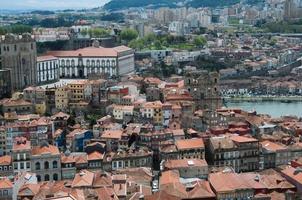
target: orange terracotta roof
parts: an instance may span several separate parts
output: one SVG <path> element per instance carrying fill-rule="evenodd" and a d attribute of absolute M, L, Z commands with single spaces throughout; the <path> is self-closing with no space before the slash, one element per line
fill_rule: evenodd
<path fill-rule="evenodd" d="M 185 140 L 180 140 L 176 141 L 176 143 L 175 144 L 178 150 L 195 149 L 205 148 L 204 147 L 204 143 L 202 139 L 183 139 Z"/>
<path fill-rule="evenodd" d="M 87 170 L 82 170 L 82 171 L 76 174 L 72 182 L 72 188 L 77 187 L 92 187 L 94 178 L 94 173 Z"/>
<path fill-rule="evenodd" d="M 29 141 L 24 137 L 17 137 L 14 139 L 13 150 L 17 151 L 20 150 L 29 150 L 31 149 L 31 145 L 30 141 Z"/>
<path fill-rule="evenodd" d="M 87 162 L 87 157 L 89 157 L 85 154 L 86 155 L 78 155 L 74 156 L 76 163 L 77 164 L 86 164 Z"/>
<path fill-rule="evenodd" d="M 286 150 L 287 148 L 283 145 L 279 144 L 269 141 L 263 141 L 262 143 L 261 141 L 262 148 L 266 149 L 266 150 L 275 152 L 278 151 Z"/>
<path fill-rule="evenodd" d="M 302 183 L 302 173 L 300 168 L 287 167 L 287 168 L 281 171 L 281 173 L 290 178 L 296 182 L 301 185 Z"/>
<path fill-rule="evenodd" d="M 45 154 L 58 155 L 60 154 L 58 147 L 57 147 L 53 145 L 43 145 L 45 146 L 35 147 L 32 149 L 32 155 L 41 155 Z"/>
<path fill-rule="evenodd" d="M 213 173 L 209 174 L 209 181 L 212 186 L 217 193 L 222 192 L 231 192 L 237 190 L 251 189 L 250 188 L 250 186 L 246 183 L 244 179 L 241 178 L 239 174 L 233 173 L 224 173 L 218 172 L 220 173 Z"/>
<path fill-rule="evenodd" d="M 163 191 L 159 191 L 149 196 L 147 196 L 146 195 L 145 200 L 181 200 L 181 198 L 167 193 L 168 192 Z"/>
<path fill-rule="evenodd" d="M 162 172 L 162 174 L 160 178 L 160 185 L 163 185 L 173 183 L 179 182 L 179 180 L 180 176 L 178 171 L 176 170 L 170 170 Z"/>
<path fill-rule="evenodd" d="M 184 136 L 185 134 L 183 129 L 175 129 L 177 130 L 172 130 L 173 136 Z"/>
<path fill-rule="evenodd" d="M 123 132 L 122 130 L 105 130 L 101 136 L 101 138 L 106 139 L 121 139 Z"/>
<path fill-rule="evenodd" d="M 111 48 L 107 48 L 99 47 L 101 48 L 93 47 L 89 47 L 76 50 L 62 51 L 50 51 L 46 54 L 51 55 L 52 55 L 56 57 L 77 57 L 80 55 L 83 57 L 117 57 L 120 52 L 131 50 L 131 49 L 125 46 L 121 46 L 119 47 Z"/>
<path fill-rule="evenodd" d="M 6 165 L 11 165 L 12 161 L 12 160 L 11 156 L 7 155 L 3 156 L 1 156 L 0 159 L 0 165 L 3 165 L 1 166 Z"/>
<path fill-rule="evenodd" d="M 202 159 L 184 159 L 180 160 L 168 160 L 164 163 L 164 167 L 170 170 L 175 169 L 184 168 L 201 167 L 207 167 L 208 165 L 206 161 Z"/>
<path fill-rule="evenodd" d="M 237 143 L 244 143 L 255 142 L 259 141 L 257 139 L 250 137 L 241 136 L 237 135 L 232 136 L 229 138 L 232 138 L 230 139 Z"/>
<path fill-rule="evenodd" d="M 37 193 L 38 195 L 38 193 L 40 189 L 40 184 L 26 184 L 24 185 L 20 188 L 20 189 L 18 193 L 18 196 L 35 196 Z M 28 191 L 28 189 L 31 193 L 29 195 Z"/>
<path fill-rule="evenodd" d="M 203 199 L 207 198 L 210 199 L 214 199 L 216 196 L 214 192 L 212 190 L 210 185 L 208 181 L 200 180 L 195 183 L 194 187 L 188 194 L 189 198 L 193 199 Z"/>
<path fill-rule="evenodd" d="M 74 156 L 71 155 L 67 156 L 63 154 L 61 154 L 61 163 L 75 163 L 75 159 Z"/>
<path fill-rule="evenodd" d="M 97 151 L 95 151 L 89 154 L 88 155 L 88 161 L 98 160 L 102 160 L 104 156 L 104 155 Z"/>
<path fill-rule="evenodd" d="M 7 178 L 1 178 L 0 181 L 0 189 L 9 189 L 13 188 L 13 183 Z"/>
<path fill-rule="evenodd" d="M 62 112 L 59 112 L 55 114 L 51 117 L 54 118 L 63 118 L 67 120 L 67 119 L 71 116 L 67 114 Z"/>

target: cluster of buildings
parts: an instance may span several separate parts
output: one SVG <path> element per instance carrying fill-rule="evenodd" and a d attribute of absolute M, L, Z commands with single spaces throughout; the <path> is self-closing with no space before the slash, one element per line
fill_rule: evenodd
<path fill-rule="evenodd" d="M 107 77 L 117 77 L 134 71 L 134 54 L 133 50 L 125 46 L 121 46 L 112 48 L 101 48 L 96 40 L 91 47 L 70 51 L 52 51 L 42 56 L 37 56 L 36 42 L 30 34 L 24 34 L 21 36 L 13 35 L 9 34 L 9 35 L 2 36 L 0 44 L 1 52 L 0 66 L 1 70 L 0 73 L 1 77 L 7 77 L 1 80 L 1 92 L 0 94 L 1 98 L 8 97 L 12 94 L 12 91 L 19 91 L 28 86 L 40 85 L 49 83 L 58 82 L 60 78 L 86 78 L 98 74 Z"/>
<path fill-rule="evenodd" d="M 0 189 L 2 197 L 6 199 L 120 199 L 249 199 L 292 199 L 301 197 L 300 160 L 302 156 L 302 147 L 300 138 L 302 125 L 298 118 L 286 117 L 275 119 L 268 116 L 233 108 L 222 108 L 222 101 L 220 95 L 220 78 L 218 73 L 198 70 L 188 70 L 184 76 L 171 76 L 167 81 L 154 77 L 143 78 L 137 75 L 126 75 L 121 82 L 99 79 L 74 80 L 52 88 L 30 87 L 24 89 L 22 94 L 15 94 L 13 98 L 1 100 L 2 112 L 0 134 Z M 92 109 L 103 108 L 100 118 L 92 121 L 84 115 L 98 113 Z"/>

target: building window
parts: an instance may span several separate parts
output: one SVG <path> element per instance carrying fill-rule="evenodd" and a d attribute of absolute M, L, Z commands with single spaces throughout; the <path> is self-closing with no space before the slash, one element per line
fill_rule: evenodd
<path fill-rule="evenodd" d="M 53 168 L 58 168 L 58 162 L 57 161 L 53 161 Z"/>
<path fill-rule="evenodd" d="M 54 173 L 56 174 L 53 174 L 53 180 L 56 181 L 58 180 L 58 174 Z"/>
<path fill-rule="evenodd" d="M 41 169 L 40 162 L 36 162 L 35 164 L 35 168 L 36 170 L 40 170 Z"/>
<path fill-rule="evenodd" d="M 46 161 L 44 163 L 44 169 L 49 169 L 49 163 L 50 162 Z"/>
<path fill-rule="evenodd" d="M 39 175 L 37 175 L 37 181 L 40 182 L 41 180 L 41 176 Z"/>
<path fill-rule="evenodd" d="M 50 179 L 50 177 L 47 173 L 44 178 L 44 181 L 49 181 Z"/>

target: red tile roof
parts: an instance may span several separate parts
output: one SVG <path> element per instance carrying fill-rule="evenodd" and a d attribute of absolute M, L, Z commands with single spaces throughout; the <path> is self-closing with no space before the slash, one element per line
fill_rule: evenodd
<path fill-rule="evenodd" d="M 77 187 L 92 187 L 94 178 L 94 173 L 87 170 L 82 170 L 82 171 L 76 174 L 72 182 L 72 188 Z"/>
<path fill-rule="evenodd" d="M 222 192 L 231 192 L 233 191 L 242 189 L 242 190 L 246 189 L 250 189 L 250 185 L 247 184 L 244 179 L 241 178 L 239 174 L 233 173 L 224 173 L 218 172 L 220 173 L 215 173 L 209 174 L 209 181 L 215 191 L 219 193 Z"/>
<path fill-rule="evenodd" d="M 286 147 L 283 145 L 279 144 L 269 141 L 263 141 L 262 143 L 261 141 L 262 148 L 266 149 L 266 150 L 274 152 L 279 151 L 286 150 Z"/>
<path fill-rule="evenodd" d="M 177 143 L 175 143 L 178 150 L 195 149 L 205 148 L 204 147 L 204 143 L 202 139 L 186 139 L 184 140 L 179 140 L 175 142 Z"/>
<path fill-rule="evenodd" d="M 59 155 L 60 153 L 58 147 L 57 147 L 53 145 L 43 145 L 45 146 L 34 147 L 32 150 L 32 155 L 36 156 L 37 155 L 49 154 L 54 155 Z"/>
<path fill-rule="evenodd" d="M 0 181 L 0 189 L 12 189 L 13 187 L 13 183 L 7 178 L 1 178 Z"/>
<path fill-rule="evenodd" d="M 67 51 L 50 51 L 46 54 L 51 55 L 57 57 L 77 57 L 80 55 L 83 57 L 117 57 L 120 52 L 131 50 L 131 49 L 125 46 L 121 46 L 119 47 L 111 48 L 107 48 L 99 47 L 101 48 L 93 47 L 89 47 L 76 50 L 72 51 L 73 50 Z"/>
<path fill-rule="evenodd" d="M 88 155 L 88 161 L 98 160 L 102 160 L 104 156 L 104 155 L 96 151 L 93 152 L 89 154 Z"/>
<path fill-rule="evenodd" d="M 164 167 L 169 170 L 182 168 L 199 167 L 207 167 L 208 165 L 206 161 L 202 159 L 183 159 L 181 160 L 168 160 L 164 163 Z"/>
<path fill-rule="evenodd" d="M 1 166 L 6 165 L 11 165 L 12 161 L 12 160 L 11 156 L 7 155 L 3 156 L 1 156 L 0 159 L 0 164 Z"/>

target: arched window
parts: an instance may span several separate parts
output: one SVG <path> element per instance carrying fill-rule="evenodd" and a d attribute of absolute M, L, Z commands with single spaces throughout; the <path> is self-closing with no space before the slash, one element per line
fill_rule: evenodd
<path fill-rule="evenodd" d="M 73 58 L 71 61 L 71 66 L 75 66 L 75 62 Z"/>
<path fill-rule="evenodd" d="M 100 60 L 97 60 L 97 67 L 100 67 Z"/>
<path fill-rule="evenodd" d="M 90 65 L 90 60 L 87 60 L 86 63 L 87 67 L 91 66 Z"/>
<path fill-rule="evenodd" d="M 105 65 L 105 61 L 103 59 L 102 61 L 102 67 L 106 66 Z"/>
<path fill-rule="evenodd" d="M 112 60 L 112 66 L 116 66 L 116 64 L 115 60 Z"/>
<path fill-rule="evenodd" d="M 95 61 L 93 59 L 91 63 L 93 68 L 94 66 L 95 68 Z"/>
<path fill-rule="evenodd" d="M 56 181 L 58 180 L 58 174 L 54 173 L 56 174 L 53 174 L 53 180 Z"/>
<path fill-rule="evenodd" d="M 65 66 L 65 60 L 62 60 L 61 63 L 62 66 Z"/>
<path fill-rule="evenodd" d="M 50 179 L 50 177 L 47 173 L 44 178 L 44 181 L 49 181 Z"/>
<path fill-rule="evenodd" d="M 110 61 L 108 60 L 107 59 L 106 66 L 110 66 Z"/>
<path fill-rule="evenodd" d="M 41 176 L 39 175 L 37 175 L 37 181 L 40 182 L 41 180 Z"/>
<path fill-rule="evenodd" d="M 58 168 L 58 162 L 57 161 L 53 161 L 53 168 Z"/>
<path fill-rule="evenodd" d="M 41 168 L 40 162 L 36 162 L 35 164 L 35 168 L 36 170 L 40 170 Z"/>
<path fill-rule="evenodd" d="M 67 60 L 66 62 L 66 66 L 70 66 L 70 60 Z"/>
<path fill-rule="evenodd" d="M 50 162 L 46 161 L 44 163 L 44 169 L 49 169 L 49 163 Z"/>

